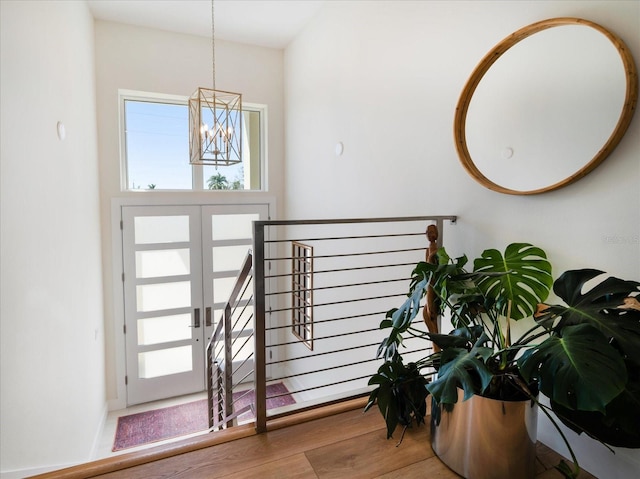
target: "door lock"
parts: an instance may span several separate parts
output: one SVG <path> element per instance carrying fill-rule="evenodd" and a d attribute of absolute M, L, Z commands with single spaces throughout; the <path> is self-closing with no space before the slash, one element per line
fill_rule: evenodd
<path fill-rule="evenodd" d="M 190 326 L 194 328 L 199 328 L 200 326 L 200 308 L 194 308 L 194 324 Z"/>

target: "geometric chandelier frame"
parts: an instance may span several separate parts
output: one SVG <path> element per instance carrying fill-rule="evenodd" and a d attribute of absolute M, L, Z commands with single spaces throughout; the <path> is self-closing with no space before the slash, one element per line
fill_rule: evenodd
<path fill-rule="evenodd" d="M 242 94 L 216 90 L 215 65 L 215 37 L 214 0 L 211 0 L 211 19 L 212 75 L 213 89 L 198 88 L 189 99 L 190 165 L 201 165 L 226 166 L 242 162 L 242 137 L 243 133 L 242 108 Z"/>
<path fill-rule="evenodd" d="M 242 162 L 242 135 L 243 131 L 242 112 L 242 94 L 203 88 L 198 88 L 189 99 L 190 162 L 193 165 L 226 166 Z"/>

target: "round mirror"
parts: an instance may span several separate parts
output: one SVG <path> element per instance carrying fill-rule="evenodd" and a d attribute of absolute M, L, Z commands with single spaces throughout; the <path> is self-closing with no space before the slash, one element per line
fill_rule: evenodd
<path fill-rule="evenodd" d="M 454 122 L 454 137 L 460 160 L 467 171 L 485 187 L 503 193 L 525 195 L 546 192 L 568 185 L 586 175 L 602 162 L 620 141 L 632 119 L 638 97 L 638 79 L 635 65 L 631 54 L 622 40 L 595 23 L 577 18 L 556 18 L 535 23 L 517 31 L 498 44 L 480 62 L 465 85 L 457 106 Z"/>

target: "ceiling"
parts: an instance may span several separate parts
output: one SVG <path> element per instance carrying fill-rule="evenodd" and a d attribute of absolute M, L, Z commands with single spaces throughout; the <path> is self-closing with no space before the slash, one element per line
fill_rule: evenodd
<path fill-rule="evenodd" d="M 285 48 L 288 44 L 305 26 L 327 0 L 215 0 L 215 38 L 242 43 L 280 49 Z M 211 4 L 210 0 L 86 0 L 95 19 L 104 20 L 177 32 L 211 37 Z"/>

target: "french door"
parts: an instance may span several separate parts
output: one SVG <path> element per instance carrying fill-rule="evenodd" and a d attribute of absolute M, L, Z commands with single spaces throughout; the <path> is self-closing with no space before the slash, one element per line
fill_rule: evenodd
<path fill-rule="evenodd" d="M 268 205 L 264 204 L 246 205 L 122 206 L 123 268 L 127 390 L 127 404 L 131 405 L 205 390 L 205 349 L 233 286 L 235 278 L 252 243 L 252 222 L 268 218 Z"/>

